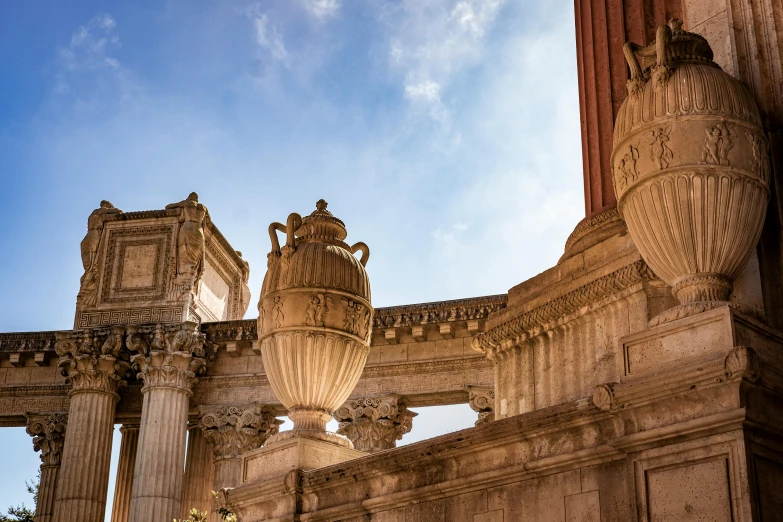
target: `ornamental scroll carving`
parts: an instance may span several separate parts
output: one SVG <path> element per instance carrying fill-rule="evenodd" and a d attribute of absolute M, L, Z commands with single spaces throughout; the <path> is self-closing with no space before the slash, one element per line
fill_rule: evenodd
<path fill-rule="evenodd" d="M 495 420 L 494 408 L 495 404 L 495 392 L 493 387 L 487 386 L 478 386 L 470 385 L 465 387 L 469 393 L 469 405 L 474 411 L 478 413 L 478 418 L 474 425 L 477 426 L 491 422 Z"/>
<path fill-rule="evenodd" d="M 349 438 L 356 449 L 371 452 L 394 448 L 398 440 L 412 429 L 412 419 L 418 414 L 407 409 L 407 404 L 403 397 L 398 395 L 390 395 L 385 397 L 365 398 L 349 400 L 334 413 L 334 417 L 339 423 L 337 433 Z"/>
<path fill-rule="evenodd" d="M 214 459 L 234 458 L 238 457 L 243 453 L 261 447 L 268 437 L 278 433 L 279 427 L 283 423 L 275 417 L 273 411 L 259 404 L 251 404 L 239 406 L 201 407 L 201 419 L 199 425 L 204 433 L 205 439 L 213 445 Z"/>
<path fill-rule="evenodd" d="M 206 371 L 207 347 L 205 335 L 199 331 L 197 323 L 186 322 L 178 325 L 127 326 L 127 343 L 129 350 L 136 353 L 129 359 L 137 373 L 137 378 L 144 381 L 142 393 L 151 387 L 169 387 L 191 393 L 192 384 L 197 381 L 197 376 Z"/>
<path fill-rule="evenodd" d="M 116 394 L 118 386 L 122 383 L 130 367 L 129 354 L 124 347 L 125 328 L 120 326 L 110 328 L 77 330 L 69 332 L 56 332 L 55 351 L 60 358 L 58 364 L 67 382 L 71 384 L 71 393 L 86 391 L 99 391 Z"/>
<path fill-rule="evenodd" d="M 28 415 L 26 431 L 29 435 L 33 437 L 33 444 L 35 451 L 41 451 L 40 458 L 43 466 L 60 466 L 67 423 L 68 414 L 60 413 L 48 415 Z"/>
<path fill-rule="evenodd" d="M 120 209 L 115 208 L 108 200 L 102 200 L 99 208 L 93 211 L 88 218 L 88 230 L 81 244 L 81 255 L 84 271 L 80 281 L 80 290 L 77 296 L 77 303 L 89 306 L 94 305 L 97 301 L 98 281 L 97 256 L 104 230 L 104 224 L 108 216 L 122 213 Z"/>
<path fill-rule="evenodd" d="M 484 319 L 490 314 L 506 307 L 507 299 L 507 294 L 477 298 L 384 308 L 376 308 L 373 324 L 377 328 L 384 328 L 419 325 L 433 323 Z"/>

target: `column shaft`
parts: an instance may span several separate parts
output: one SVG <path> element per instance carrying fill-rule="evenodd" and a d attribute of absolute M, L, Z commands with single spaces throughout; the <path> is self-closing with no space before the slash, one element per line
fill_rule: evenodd
<path fill-rule="evenodd" d="M 182 508 L 183 478 L 189 397 L 187 390 L 173 387 L 151 387 L 145 387 L 137 456 L 133 483 L 129 522 L 170 521 L 180 516 Z"/>
<path fill-rule="evenodd" d="M 133 481 L 133 477 L 139 436 L 139 426 L 124 426 L 121 429 L 122 436 L 116 480 L 111 522 L 127 522 L 128 520 Z"/>
<path fill-rule="evenodd" d="M 196 425 L 189 429 L 184 481 L 182 508 L 181 518 L 186 518 L 191 509 L 196 509 L 201 512 L 210 512 L 212 504 L 212 491 L 218 489 L 213 485 L 215 471 L 213 463 L 212 450 L 204 437 L 202 429 Z"/>
<path fill-rule="evenodd" d="M 54 521 L 104 522 L 110 466 L 112 440 L 115 409 L 118 398 L 116 394 L 104 391 L 87 390 L 71 394 L 68 432 L 64 445 L 61 468 L 58 477 Z"/>
<path fill-rule="evenodd" d="M 53 522 L 53 518 L 57 480 L 60 466 L 42 464 L 40 467 L 40 480 L 38 490 L 38 497 L 36 506 L 35 519 L 36 522 Z"/>

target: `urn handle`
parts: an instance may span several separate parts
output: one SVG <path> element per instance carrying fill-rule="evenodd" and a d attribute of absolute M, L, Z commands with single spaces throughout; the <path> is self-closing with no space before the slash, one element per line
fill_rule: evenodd
<path fill-rule="evenodd" d="M 656 39 L 651 45 L 644 47 L 634 43 L 629 42 L 623 45 L 623 52 L 630 69 L 630 81 L 645 81 L 644 74 L 642 67 L 638 60 L 637 55 L 644 58 L 656 56 L 656 67 L 669 67 L 669 59 L 667 51 L 672 38 L 672 28 L 668 25 L 664 24 L 659 27 L 656 32 Z M 678 27 L 682 25 L 681 21 L 674 19 L 669 23 Z"/>
<path fill-rule="evenodd" d="M 368 260 L 370 255 L 370 251 L 368 246 L 363 242 L 358 242 L 351 247 L 351 251 L 354 255 L 358 251 L 362 251 L 362 255 L 359 260 L 362 266 L 366 266 Z"/>
<path fill-rule="evenodd" d="M 286 234 L 286 247 L 293 249 L 295 249 L 295 233 L 302 223 L 302 219 L 300 215 L 296 213 L 291 213 L 288 217 L 286 225 L 276 222 L 271 223 L 268 229 L 272 246 L 271 254 L 281 255 L 281 250 L 277 233 L 279 231 Z"/>

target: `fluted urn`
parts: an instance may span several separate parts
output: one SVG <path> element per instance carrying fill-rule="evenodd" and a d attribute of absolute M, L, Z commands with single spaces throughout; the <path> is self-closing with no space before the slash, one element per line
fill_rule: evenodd
<path fill-rule="evenodd" d="M 326 432 L 326 425 L 334 411 L 348 399 L 364 368 L 368 354 L 373 312 L 368 275 L 365 268 L 369 255 L 369 248 L 362 242 L 350 246 L 344 242 L 347 232 L 344 223 L 329 212 L 325 201 L 319 200 L 316 211 L 303 218 L 295 213 L 289 215 L 286 224 L 272 223 L 269 228 L 272 249 L 268 256 L 268 268 L 260 296 L 258 326 L 260 347 L 265 368 L 273 392 L 289 411 L 288 415 L 294 425 L 293 430 L 276 435 L 269 441 L 281 440 L 295 435 L 332 441 L 350 447 L 350 441 L 342 436 Z M 277 232 L 286 233 L 286 244 L 280 248 Z"/>
<path fill-rule="evenodd" d="M 770 193 L 767 143 L 757 105 L 744 85 L 723 71 L 712 61 L 713 53 L 707 41 L 699 35 L 684 31 L 680 21 L 673 20 L 658 29 L 655 42 L 647 48 L 628 43 L 623 49 L 631 71 L 627 98 L 620 107 L 616 121 L 611 161 L 619 211 L 644 259 L 659 277 L 672 286 L 673 294 L 682 304 L 666 315 L 672 319 L 726 304 L 733 282 L 745 265 L 759 238 Z"/>

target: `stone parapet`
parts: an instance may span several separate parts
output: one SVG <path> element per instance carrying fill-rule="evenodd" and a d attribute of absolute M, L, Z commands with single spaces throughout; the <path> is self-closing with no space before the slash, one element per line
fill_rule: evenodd
<path fill-rule="evenodd" d="M 405 520 L 514 520 L 522 516 L 615 522 L 638 520 L 636 506 L 643 505 L 653 517 L 671 512 L 676 520 L 685 520 L 694 512 L 706 520 L 721 520 L 725 512 L 731 520 L 751 520 L 752 504 L 773 498 L 770 479 L 783 463 L 779 407 L 772 406 L 783 389 L 780 356 L 783 338 L 766 328 L 762 349 L 735 348 L 707 353 L 668 372 L 628 378 L 625 382 L 609 384 L 611 407 L 598 394 L 414 444 L 321 469 L 303 472 L 293 481 L 260 480 L 223 492 L 224 504 L 246 522 L 273 520 L 294 513 L 308 520 L 363 518 L 370 521 Z M 752 460 L 765 458 L 763 470 Z"/>

